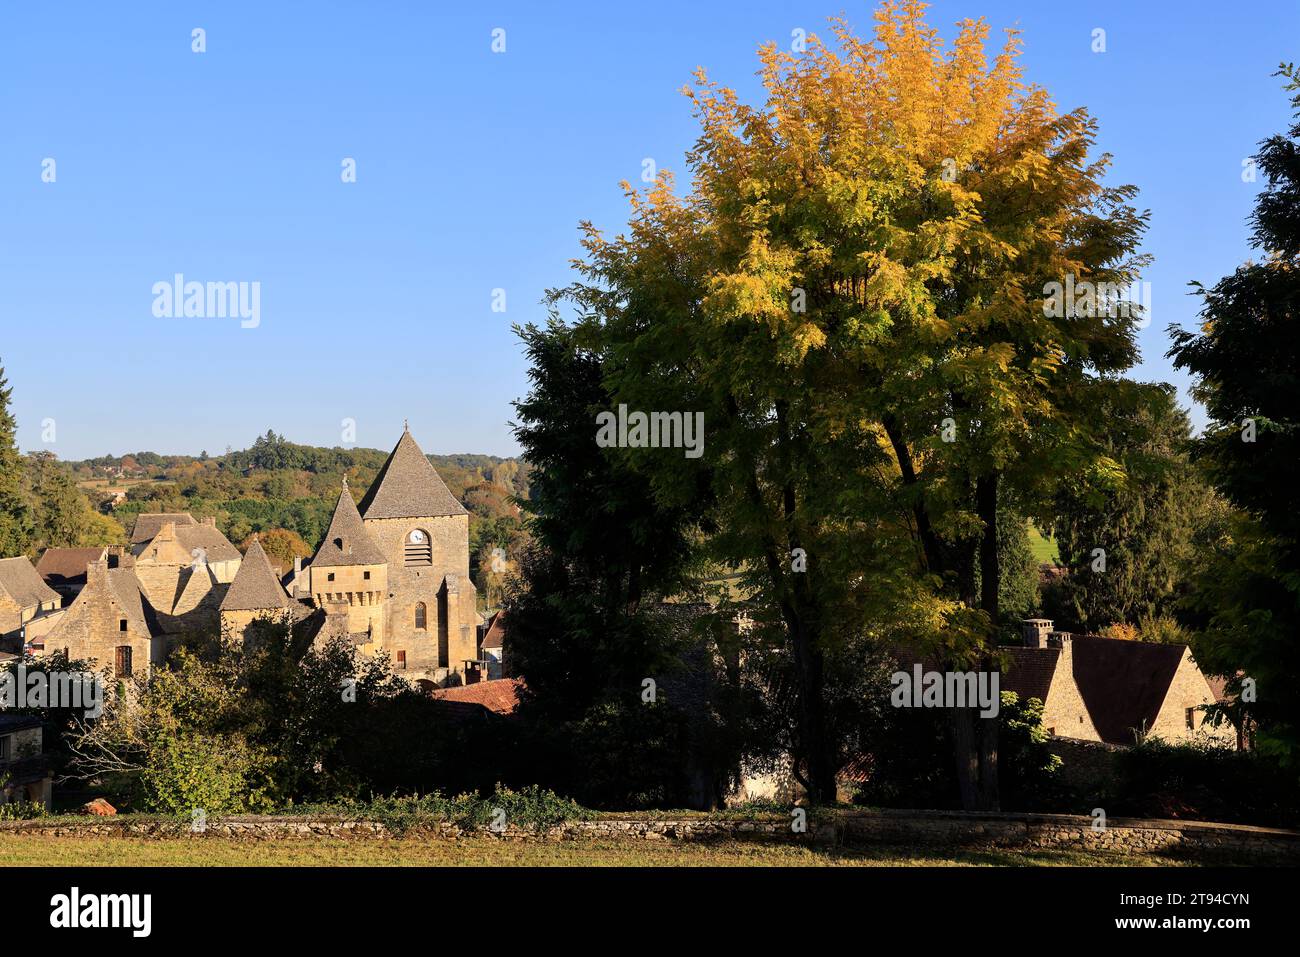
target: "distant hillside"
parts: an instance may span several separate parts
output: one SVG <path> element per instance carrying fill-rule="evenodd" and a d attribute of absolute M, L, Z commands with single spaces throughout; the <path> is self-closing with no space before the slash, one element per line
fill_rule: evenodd
<path fill-rule="evenodd" d="M 129 531 L 140 512 L 187 511 L 197 516 L 213 516 L 228 539 L 241 545 L 252 533 L 283 529 L 296 533 L 310 550 L 323 538 L 345 473 L 354 498 L 360 500 L 387 458 L 388 450 L 298 445 L 270 430 L 246 450 L 229 450 L 218 456 L 163 455 L 147 451 L 61 463 L 100 511 L 113 516 Z M 477 454 L 429 455 L 429 459 L 452 492 L 471 513 L 470 542 L 476 581 L 480 558 L 500 546 L 512 560 L 527 539 L 517 501 L 529 498 L 529 467 L 520 459 Z"/>

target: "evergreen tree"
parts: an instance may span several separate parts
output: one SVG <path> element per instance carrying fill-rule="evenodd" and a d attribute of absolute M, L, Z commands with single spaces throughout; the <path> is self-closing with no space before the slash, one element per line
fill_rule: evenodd
<path fill-rule="evenodd" d="M 1300 484 L 1300 91 L 1300 76 L 1290 64 L 1278 71 L 1286 78 L 1297 120 L 1287 132 L 1265 139 L 1255 159 L 1266 180 L 1252 216 L 1252 246 L 1263 253 L 1263 260 L 1242 265 L 1203 294 L 1202 328 L 1196 333 L 1172 327 L 1174 364 L 1197 376 L 1193 394 L 1205 404 L 1211 423 L 1198 443 L 1198 451 L 1220 491 L 1244 513 L 1210 553 L 1189 602 L 1203 630 L 1193 647 L 1203 668 L 1232 678 L 1229 689 L 1237 693 L 1235 718 L 1256 724 L 1258 748 L 1300 763 L 1300 700 L 1295 684 L 1300 668 L 1300 515 L 1294 501 Z"/>

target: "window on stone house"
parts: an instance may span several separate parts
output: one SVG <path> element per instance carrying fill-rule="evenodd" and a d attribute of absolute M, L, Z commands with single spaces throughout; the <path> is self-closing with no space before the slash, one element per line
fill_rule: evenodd
<path fill-rule="evenodd" d="M 327 580 L 330 581 L 334 581 L 335 579 L 335 574 L 333 573 L 328 573 L 327 576 Z"/>
<path fill-rule="evenodd" d="M 371 571 L 363 571 L 363 580 L 370 580 L 371 576 Z"/>
<path fill-rule="evenodd" d="M 1189 730 L 1194 730 L 1195 726 L 1195 707 L 1190 707 L 1185 709 L 1185 716 L 1186 728 Z"/>
<path fill-rule="evenodd" d="M 407 662 L 406 651 L 400 649 L 397 653 L 397 665 L 398 669 L 407 669 Z"/>
<path fill-rule="evenodd" d="M 417 630 L 427 630 L 427 609 L 425 604 L 421 602 L 415 605 L 414 614 L 414 625 Z"/>
<path fill-rule="evenodd" d="M 124 632 L 128 630 L 128 620 L 124 618 L 119 620 L 119 631 Z"/>
<path fill-rule="evenodd" d="M 8 761 L 10 757 L 10 744 L 11 736 L 0 737 L 0 761 Z"/>
<path fill-rule="evenodd" d="M 122 678 L 131 677 L 132 673 L 132 648 L 129 646 L 118 646 L 115 650 L 115 672 L 117 677 Z"/>

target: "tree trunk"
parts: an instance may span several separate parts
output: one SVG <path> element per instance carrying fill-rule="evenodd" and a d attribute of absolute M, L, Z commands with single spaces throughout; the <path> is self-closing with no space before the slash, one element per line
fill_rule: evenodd
<path fill-rule="evenodd" d="M 994 472 L 978 478 L 976 484 L 976 505 L 983 527 L 979 550 L 981 578 L 981 606 L 990 618 L 990 644 L 995 643 L 1000 616 L 999 596 L 1000 584 L 1000 566 L 997 548 L 997 507 L 999 476 Z M 997 810 L 999 806 L 998 767 L 998 718 L 977 716 L 979 752 L 979 783 L 978 804 L 979 810 Z M 981 670 L 988 672 L 996 670 L 997 662 L 993 656 L 986 656 L 980 664 Z"/>

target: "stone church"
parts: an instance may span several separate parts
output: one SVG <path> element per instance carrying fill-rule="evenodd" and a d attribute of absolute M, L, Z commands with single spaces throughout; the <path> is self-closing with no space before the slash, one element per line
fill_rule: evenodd
<path fill-rule="evenodd" d="M 322 635 L 346 635 L 368 653 L 387 651 L 393 668 L 413 678 L 441 686 L 478 677 L 477 594 L 469 574 L 469 513 L 451 493 L 410 434 L 405 431 L 359 505 L 344 482 L 328 531 L 309 562 L 295 569 L 287 585 L 293 598 L 325 613 Z"/>

